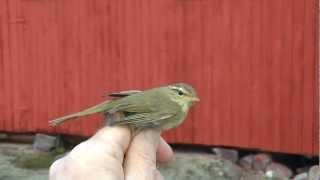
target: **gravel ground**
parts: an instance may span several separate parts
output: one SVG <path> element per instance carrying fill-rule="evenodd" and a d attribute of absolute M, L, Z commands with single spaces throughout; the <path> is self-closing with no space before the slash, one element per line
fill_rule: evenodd
<path fill-rule="evenodd" d="M 160 167 L 160 169 L 165 178 L 170 180 L 173 179 L 199 179 L 208 180 L 212 178 L 222 180 L 235 179 L 239 178 L 235 178 L 243 174 L 244 172 L 236 166 L 231 163 L 209 154 L 189 153 L 184 153 L 176 152 L 175 160 L 168 164 Z M 31 153 L 33 154 L 38 153 L 33 151 L 31 145 L 20 144 L 16 144 L 0 143 L 0 180 L 41 180 L 48 180 L 48 168 L 40 169 L 26 169 L 17 167 L 14 160 L 22 153 Z"/>
<path fill-rule="evenodd" d="M 32 170 L 20 168 L 15 166 L 12 162 L 15 158 L 15 156 L 12 156 L 4 153 L 0 153 L 0 180 L 25 180 L 44 180 L 48 179 L 48 169 L 44 169 Z"/>
<path fill-rule="evenodd" d="M 160 166 L 159 168 L 163 176 L 168 180 L 191 180 L 195 179 L 202 180 L 209 180 L 213 179 L 218 180 L 278 180 L 289 179 L 287 178 L 280 178 L 275 176 L 271 178 L 267 176 L 263 173 L 259 173 L 242 168 L 237 164 L 225 159 L 209 153 L 199 152 L 198 153 L 179 150 L 175 152 L 175 160 L 165 165 Z M 24 157 L 28 158 L 33 157 L 47 156 L 50 153 L 37 152 L 32 149 L 32 145 L 24 144 L 0 143 L 0 180 L 48 180 L 48 168 L 29 169 L 20 167 L 17 159 Z M 317 168 L 313 168 L 314 177 L 320 177 L 319 172 Z M 51 160 L 45 165 L 48 167 L 54 156 L 51 156 Z M 39 161 L 38 158 L 36 162 L 48 162 L 46 161 Z M 316 178 L 310 178 L 310 180 L 318 179 Z"/>

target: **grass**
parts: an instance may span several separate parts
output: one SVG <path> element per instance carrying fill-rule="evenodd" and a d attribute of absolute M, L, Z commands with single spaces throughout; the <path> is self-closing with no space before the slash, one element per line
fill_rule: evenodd
<path fill-rule="evenodd" d="M 41 154 L 37 153 L 22 153 L 17 156 L 16 157 L 13 161 L 13 162 L 17 167 L 31 169 L 36 169 L 49 168 L 50 166 L 54 161 L 56 156 L 61 154 L 65 153 L 65 149 L 63 148 L 58 148 L 53 151 L 48 153 Z"/>

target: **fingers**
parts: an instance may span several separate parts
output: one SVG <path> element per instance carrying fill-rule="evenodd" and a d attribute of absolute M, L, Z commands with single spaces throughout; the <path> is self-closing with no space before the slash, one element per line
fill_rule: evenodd
<path fill-rule="evenodd" d="M 130 130 L 129 128 L 125 127 L 117 126 L 119 127 L 105 127 L 101 129 L 91 138 L 86 142 L 92 146 L 94 146 L 96 150 L 100 152 L 106 154 L 104 155 L 108 157 L 110 156 L 122 162 L 123 160 L 124 154 L 129 146 L 131 137 Z"/>
<path fill-rule="evenodd" d="M 152 180 L 156 179 L 159 175 L 156 168 L 156 153 L 159 145 L 160 139 L 160 132 L 155 130 L 145 130 L 136 135 L 134 139 L 133 139 L 129 148 L 126 155 L 126 159 L 124 164 L 125 180 L 133 180 L 137 179 L 144 180 Z M 164 145 L 163 146 L 160 154 L 165 154 L 163 149 L 166 149 Z"/>
<path fill-rule="evenodd" d="M 159 147 L 158 145 L 157 154 L 157 162 L 162 163 L 164 163 L 168 162 L 173 159 L 173 154 L 174 154 L 171 148 L 166 142 L 163 138 L 160 138 Z"/>
<path fill-rule="evenodd" d="M 158 180 L 163 179 L 160 173 L 156 168 L 156 161 L 161 162 L 166 162 L 172 159 L 173 155 L 172 149 L 170 147 L 160 136 L 160 132 L 155 130 L 149 130 L 143 131 L 133 138 L 129 150 L 128 148 L 130 141 L 130 130 L 125 127 L 104 127 L 88 140 L 78 145 L 66 156 L 53 164 L 50 169 L 50 179 L 101 179 L 102 176 L 105 179 L 142 179 L 154 179 Z M 123 158 L 126 151 L 126 159 L 124 164 L 123 162 Z"/>
<path fill-rule="evenodd" d="M 125 127 L 105 127 L 100 130 L 92 137 L 88 140 L 80 144 L 73 149 L 68 155 L 61 159 L 57 161 L 51 166 L 50 171 L 50 179 L 101 179 L 102 176 L 106 179 L 124 179 L 123 170 L 122 166 L 124 154 L 129 146 L 130 140 L 130 130 Z"/>
<path fill-rule="evenodd" d="M 99 162 L 107 162 L 104 160 L 108 160 L 112 159 L 118 161 L 122 163 L 124 154 L 129 145 L 130 141 L 130 130 L 125 127 L 104 127 L 98 131 L 95 135 L 88 140 L 80 144 L 73 149 L 69 155 L 73 158 L 87 159 L 86 158 L 95 160 L 95 161 L 99 160 Z M 86 161 L 81 161 L 84 162 Z"/>

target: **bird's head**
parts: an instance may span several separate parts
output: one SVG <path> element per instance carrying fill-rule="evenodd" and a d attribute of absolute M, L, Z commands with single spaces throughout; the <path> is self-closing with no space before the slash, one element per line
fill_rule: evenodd
<path fill-rule="evenodd" d="M 198 97 L 196 92 L 193 87 L 187 84 L 183 83 L 179 83 L 171 85 L 168 86 L 171 99 L 176 102 L 183 107 L 184 110 L 188 110 L 194 103 L 200 101 L 200 100 Z"/>

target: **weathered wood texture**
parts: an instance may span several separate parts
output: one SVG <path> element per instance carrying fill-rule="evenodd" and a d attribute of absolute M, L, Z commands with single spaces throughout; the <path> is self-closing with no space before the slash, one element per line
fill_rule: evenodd
<path fill-rule="evenodd" d="M 166 133 L 165 137 L 171 142 L 232 146 L 294 153 L 317 154 L 318 95 L 317 60 L 318 46 L 317 42 L 318 22 L 317 0 L 149 0 L 0 0 L 0 130 L 14 132 L 42 132 L 90 135 L 100 126 L 99 116 L 65 125 L 55 129 L 48 127 L 48 120 L 75 111 L 104 100 L 102 96 L 107 92 L 129 89 L 142 89 L 180 81 L 191 83 L 199 92 L 202 101 L 191 112 L 186 122 L 180 128 Z"/>

